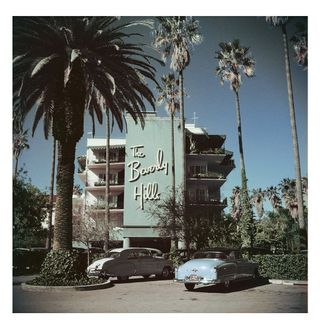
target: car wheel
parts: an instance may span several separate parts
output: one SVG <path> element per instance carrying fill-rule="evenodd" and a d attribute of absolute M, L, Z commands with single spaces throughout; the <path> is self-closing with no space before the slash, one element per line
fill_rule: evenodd
<path fill-rule="evenodd" d="M 117 276 L 117 280 L 120 282 L 123 282 L 128 281 L 128 276 Z"/>
<path fill-rule="evenodd" d="M 167 279 L 170 278 L 171 272 L 171 268 L 167 267 L 164 267 L 162 272 L 161 276 L 163 279 Z"/>
<path fill-rule="evenodd" d="M 253 274 L 252 277 L 252 279 L 256 280 L 259 279 L 260 275 L 259 277 L 259 273 L 258 269 L 256 269 Z"/>
<path fill-rule="evenodd" d="M 194 289 L 195 285 L 194 283 L 186 283 L 184 284 L 186 289 L 190 291 L 192 291 Z"/>
<path fill-rule="evenodd" d="M 109 279 L 109 275 L 105 272 L 101 272 L 100 277 L 104 279 Z"/>

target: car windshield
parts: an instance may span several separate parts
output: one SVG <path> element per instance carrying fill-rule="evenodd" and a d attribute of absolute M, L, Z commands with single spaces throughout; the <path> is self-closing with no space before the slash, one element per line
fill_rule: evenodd
<path fill-rule="evenodd" d="M 120 252 L 110 251 L 106 253 L 106 257 L 109 258 L 115 258 L 120 256 Z"/>
<path fill-rule="evenodd" d="M 217 259 L 226 259 L 227 257 L 224 253 L 220 252 L 199 252 L 194 255 L 195 260 L 196 259 L 204 258 Z"/>

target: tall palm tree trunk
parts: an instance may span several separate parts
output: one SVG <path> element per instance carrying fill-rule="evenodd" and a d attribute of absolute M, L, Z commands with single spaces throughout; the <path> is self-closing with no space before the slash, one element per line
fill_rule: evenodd
<path fill-rule="evenodd" d="M 182 142 L 182 153 L 183 151 L 182 158 L 183 179 L 182 189 L 183 201 L 185 204 L 186 196 L 186 150 L 185 129 L 185 124 L 184 107 L 183 81 L 184 82 L 183 76 L 183 72 L 182 69 L 179 73 L 179 98 L 180 102 L 179 106 L 180 110 L 180 123 Z"/>
<path fill-rule="evenodd" d="M 182 193 L 182 198 L 183 216 L 185 221 L 186 219 L 186 200 L 187 196 L 186 179 L 186 148 L 185 127 L 184 105 L 184 91 L 183 93 L 184 88 L 183 84 L 184 80 L 183 75 L 183 71 L 182 69 L 179 73 L 179 97 L 180 119 L 180 123 L 182 142 L 182 167 L 183 173 Z M 185 245 L 187 252 L 188 257 L 189 255 L 189 238 L 185 238 Z"/>
<path fill-rule="evenodd" d="M 285 24 L 282 24 L 282 29 L 284 49 L 285 59 L 286 74 L 288 93 L 289 106 L 290 116 L 290 120 L 292 137 L 294 157 L 295 168 L 296 182 L 296 192 L 298 204 L 298 208 L 299 226 L 301 230 L 306 230 L 305 219 L 304 221 L 303 204 L 302 187 L 300 161 L 299 150 L 297 133 L 296 124 L 294 103 L 292 85 L 288 46 L 287 33 Z"/>
<path fill-rule="evenodd" d="M 18 162 L 19 158 L 18 155 L 15 159 L 15 171 L 14 176 L 16 179 L 18 172 Z"/>
<path fill-rule="evenodd" d="M 236 97 L 236 109 L 237 121 L 238 141 L 239 145 L 240 161 L 241 180 L 242 184 L 242 191 L 248 192 L 247 191 L 247 180 L 245 167 L 244 156 L 243 146 L 242 137 L 241 115 L 240 110 L 240 104 L 239 93 L 235 91 Z"/>
<path fill-rule="evenodd" d="M 58 161 L 56 185 L 57 194 L 55 222 L 54 229 L 54 240 L 53 249 L 57 250 L 61 249 L 66 250 L 72 250 L 72 197 L 73 193 L 74 171 L 75 152 L 76 148 L 76 142 L 71 140 L 62 142 L 59 139 L 58 144 Z"/>
<path fill-rule="evenodd" d="M 171 148 L 172 166 L 172 191 L 173 197 L 175 200 L 175 188 L 176 190 L 175 181 L 175 145 L 174 128 L 174 114 L 172 111 L 171 116 Z"/>
<path fill-rule="evenodd" d="M 109 157 L 110 151 L 110 127 L 109 114 L 109 110 L 110 109 L 106 108 L 106 165 L 105 180 L 106 184 L 105 195 L 105 201 L 106 205 L 105 214 L 105 243 L 104 247 L 106 251 L 109 247 L 109 226 L 110 210 L 109 206 L 110 194 L 110 184 L 109 180 L 110 164 L 110 155 Z"/>
<path fill-rule="evenodd" d="M 244 158 L 244 154 L 242 138 L 242 128 L 241 121 L 240 104 L 239 93 L 235 91 L 236 97 L 236 104 L 237 124 L 238 136 L 240 159 L 241 183 L 242 183 L 241 194 L 242 211 L 241 214 L 241 223 L 242 227 L 241 232 L 241 236 L 243 243 L 249 242 L 249 248 L 250 246 L 249 254 L 249 258 L 252 255 L 255 235 L 255 228 L 253 215 L 250 203 L 247 185 L 247 179 Z"/>
<path fill-rule="evenodd" d="M 173 204 L 173 208 L 175 208 L 176 200 L 176 195 L 175 176 L 175 151 L 174 124 L 174 112 L 172 111 L 170 117 L 171 115 L 171 147 L 172 167 L 172 190 Z M 178 240 L 176 232 L 176 219 L 174 214 L 173 221 L 174 228 L 173 231 L 173 235 L 174 245 L 177 250 L 178 247 Z"/>
<path fill-rule="evenodd" d="M 54 185 L 55 167 L 56 147 L 56 141 L 54 137 L 53 138 L 53 142 L 52 159 L 51 170 L 50 189 L 50 194 L 49 213 L 49 223 L 48 234 L 47 245 L 47 249 L 50 250 L 52 246 L 52 223 L 53 207 L 53 203 Z"/>

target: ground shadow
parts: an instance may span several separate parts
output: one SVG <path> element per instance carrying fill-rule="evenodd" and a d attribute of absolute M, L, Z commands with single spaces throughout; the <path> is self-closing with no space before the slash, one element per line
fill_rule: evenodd
<path fill-rule="evenodd" d="M 123 281 L 116 280 L 118 279 L 114 277 L 109 279 L 113 282 L 113 283 L 118 284 L 137 283 L 142 283 L 148 281 L 157 281 L 168 280 L 172 280 L 173 278 L 174 277 L 164 278 L 159 278 L 153 275 L 148 278 L 144 278 L 141 276 L 137 276 L 131 277 L 127 280 Z"/>
<path fill-rule="evenodd" d="M 194 290 L 190 291 L 193 292 L 216 293 L 228 293 L 237 292 L 257 287 L 269 284 L 269 280 L 264 278 L 261 278 L 257 279 L 248 280 L 240 281 L 236 281 L 231 283 L 229 288 L 224 287 L 223 284 L 198 287 L 196 286 Z M 186 290 L 186 292 L 190 292 L 188 291 Z"/>

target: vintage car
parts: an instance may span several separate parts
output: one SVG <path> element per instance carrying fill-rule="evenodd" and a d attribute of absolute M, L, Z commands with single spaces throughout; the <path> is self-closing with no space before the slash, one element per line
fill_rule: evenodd
<path fill-rule="evenodd" d="M 227 288 L 229 288 L 231 282 L 240 279 L 245 279 L 256 278 L 258 274 L 258 268 L 256 263 L 243 259 L 239 250 L 233 249 L 227 249 L 217 248 L 215 249 L 208 249 L 196 252 L 193 257 L 193 259 L 181 265 L 175 269 L 175 281 L 184 283 L 187 290 L 193 290 L 196 285 L 223 284 Z"/>
<path fill-rule="evenodd" d="M 173 267 L 172 262 L 162 257 L 162 254 L 160 250 L 149 248 L 139 248 L 131 247 L 129 248 L 119 248 L 108 251 L 105 258 L 93 262 L 87 269 L 87 273 L 88 277 L 116 277 L 120 281 L 126 281 L 131 276 L 143 276 L 145 279 L 154 274 L 159 278 L 169 278 L 173 273 Z"/>

